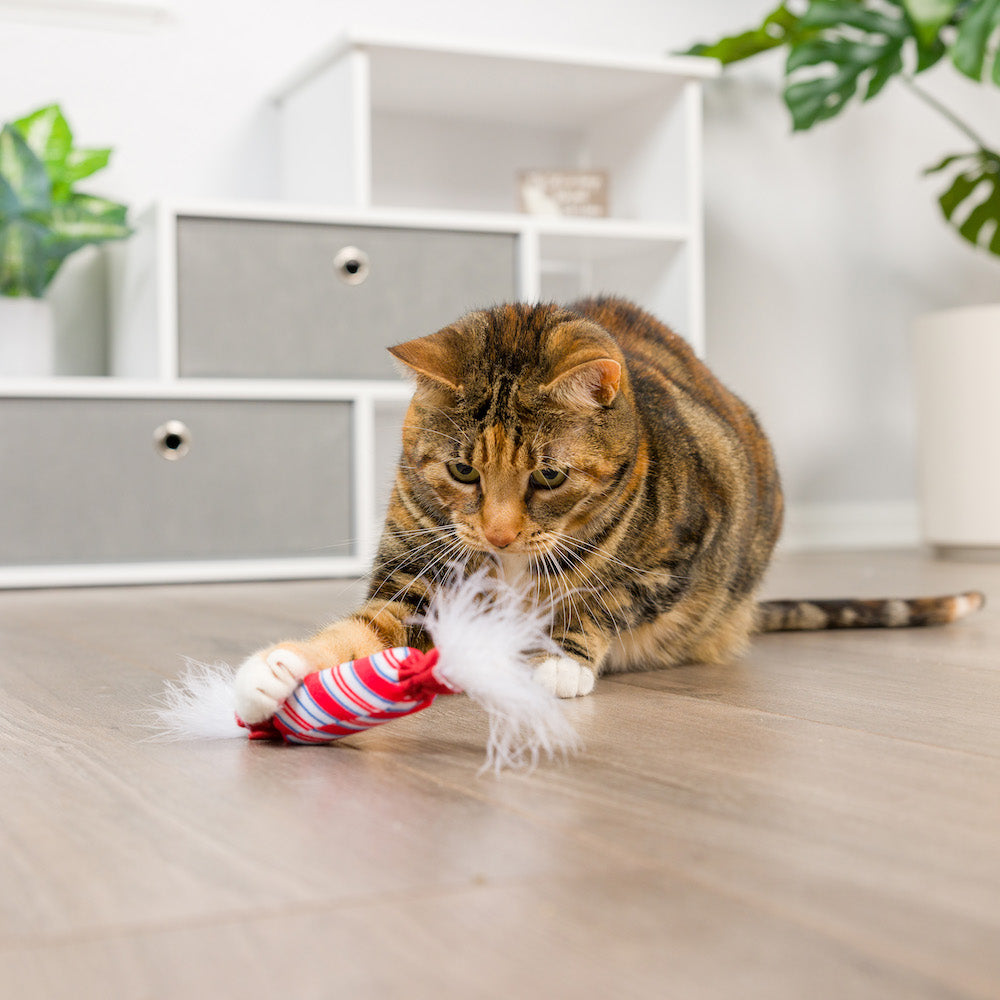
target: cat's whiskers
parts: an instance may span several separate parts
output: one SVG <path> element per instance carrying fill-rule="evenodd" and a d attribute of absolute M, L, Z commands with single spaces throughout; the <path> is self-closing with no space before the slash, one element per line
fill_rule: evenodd
<path fill-rule="evenodd" d="M 579 577 L 583 586 L 578 588 L 579 595 L 584 598 L 583 602 L 592 614 L 594 609 L 590 607 L 586 600 L 587 595 L 594 597 L 603 610 L 611 627 L 614 628 L 617 638 L 622 640 L 622 631 L 619 623 L 620 619 L 611 609 L 601 594 L 606 594 L 609 599 L 613 599 L 613 590 L 599 578 L 593 568 L 586 565 L 583 556 L 576 552 L 565 542 L 558 538 L 554 538 L 553 550 L 572 563 L 571 571 Z"/>
<path fill-rule="evenodd" d="M 606 546 L 598 546 L 566 533 L 550 530 L 549 535 L 572 548 L 578 548 L 590 553 L 600 555 L 602 559 L 632 573 L 643 573 L 642 569 L 627 563 L 613 555 L 608 551 Z"/>
<path fill-rule="evenodd" d="M 457 557 L 462 555 L 463 545 L 456 539 L 450 542 L 439 552 L 433 553 L 426 566 L 417 574 L 413 577 L 389 599 L 390 603 L 394 603 L 405 598 L 416 584 L 422 582 L 426 583 L 429 577 L 432 585 L 439 585 L 445 573 L 451 572 L 456 562 L 464 562 Z"/>
<path fill-rule="evenodd" d="M 450 572 L 461 554 L 462 548 L 460 543 L 452 542 L 441 551 L 433 555 L 425 567 L 404 586 L 399 589 L 389 600 L 393 603 L 404 599 L 417 583 L 426 583 L 429 579 L 432 586 L 439 585 L 445 572 Z"/>
<path fill-rule="evenodd" d="M 426 528 L 404 529 L 393 528 L 393 535 L 401 539 L 431 534 L 446 534 L 454 531 L 454 527 L 450 524 L 445 524 Z"/>
<path fill-rule="evenodd" d="M 554 552 L 550 552 L 549 557 L 556 571 L 555 579 L 564 596 L 562 600 L 563 606 L 568 608 L 567 625 L 569 629 L 573 629 L 573 621 L 576 620 L 578 634 L 583 637 L 587 652 L 588 659 L 591 659 L 591 646 L 588 632 L 585 627 L 581 606 L 590 611 L 585 599 L 577 600 L 586 593 L 578 586 L 571 586 L 564 571 L 560 569 Z"/>
<path fill-rule="evenodd" d="M 449 553 L 453 550 L 460 551 L 463 546 L 459 540 L 454 537 L 451 525 L 441 526 L 446 529 L 414 549 L 408 549 L 404 555 L 388 570 L 383 581 L 368 600 L 374 600 L 403 565 L 428 549 L 433 549 L 424 559 L 429 559 L 428 568 L 433 568 L 439 561 L 442 555 Z M 422 578 L 425 572 L 423 569 L 392 597 L 391 601 L 396 601 L 410 589 L 414 583 Z M 423 529 L 428 532 L 434 532 L 434 528 Z"/>
<path fill-rule="evenodd" d="M 552 618 L 552 625 L 554 629 L 556 608 L 567 608 L 565 626 L 572 630 L 574 617 L 581 633 L 587 640 L 589 653 L 589 642 L 586 637 L 582 616 L 573 597 L 580 592 L 578 588 L 570 587 L 552 552 L 547 549 L 541 549 L 536 555 L 542 560 L 545 569 L 544 578 L 548 594 L 547 598 Z"/>

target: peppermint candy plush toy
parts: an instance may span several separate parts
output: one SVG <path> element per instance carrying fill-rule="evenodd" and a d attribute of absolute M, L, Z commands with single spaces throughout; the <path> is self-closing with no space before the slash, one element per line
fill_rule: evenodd
<path fill-rule="evenodd" d="M 576 749 L 577 738 L 556 697 L 533 680 L 533 658 L 541 651 L 553 651 L 546 611 L 528 603 L 516 589 L 482 569 L 462 579 L 458 572 L 434 594 L 421 624 L 435 645 L 428 653 L 408 647 L 390 649 L 358 660 L 332 665 L 305 678 L 269 721 L 247 726 L 235 716 L 234 669 L 225 664 L 210 666 L 191 660 L 179 681 L 167 683 L 162 705 L 155 712 L 159 736 L 166 739 L 248 737 L 252 739 L 272 739 L 294 744 L 328 743 L 428 708 L 438 696 L 465 693 L 487 711 L 489 729 L 484 770 L 535 765 L 543 754 L 550 758 Z"/>

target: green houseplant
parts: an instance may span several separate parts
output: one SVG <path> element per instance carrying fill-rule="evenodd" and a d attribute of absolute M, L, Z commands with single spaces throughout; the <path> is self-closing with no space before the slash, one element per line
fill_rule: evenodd
<path fill-rule="evenodd" d="M 0 374 L 47 374 L 53 369 L 53 323 L 43 296 L 67 257 L 86 246 L 124 238 L 130 234 L 124 205 L 76 190 L 76 184 L 106 166 L 112 150 L 76 148 L 70 128 L 59 106 L 51 104 L 6 125 L 0 131 Z"/>
<path fill-rule="evenodd" d="M 75 190 L 75 184 L 108 165 L 111 149 L 76 149 L 70 128 L 59 106 L 52 104 L 4 126 L 0 134 L 0 295 L 41 297 L 67 256 L 87 245 L 123 238 L 130 234 L 124 205 Z"/>
<path fill-rule="evenodd" d="M 950 183 L 937 200 L 948 223 L 967 241 L 1000 257 L 1000 153 L 958 116 L 929 93 L 916 80 L 922 73 L 945 59 L 971 80 L 1000 87 L 1000 0 L 805 0 L 782 3 L 769 12 L 758 27 L 691 48 L 685 53 L 715 58 L 725 65 L 741 61 L 778 48 L 786 49 L 784 99 L 792 118 L 793 130 L 806 130 L 841 113 L 857 95 L 864 102 L 876 97 L 891 80 L 897 79 L 936 112 L 945 116 L 970 142 L 970 148 L 944 157 L 924 172 L 949 174 Z"/>
<path fill-rule="evenodd" d="M 783 96 L 795 130 L 805 130 L 839 115 L 855 99 L 872 100 L 892 81 L 899 81 L 935 112 L 944 116 L 969 142 L 967 149 L 944 157 L 924 173 L 948 175 L 948 184 L 937 199 L 946 221 L 961 237 L 985 253 L 1000 257 L 1000 153 L 955 112 L 925 90 L 917 78 L 933 66 L 948 63 L 965 76 L 988 87 L 1000 86 L 1000 0 L 791 0 L 772 9 L 757 28 L 691 48 L 687 53 L 713 57 L 728 65 L 781 47 L 787 50 Z M 918 436 L 918 487 L 924 540 L 942 552 L 1000 559 L 1000 466 L 983 458 L 994 453 L 1000 429 L 1000 397 L 995 390 L 1000 371 L 1000 304 L 962 306 L 919 316 L 914 324 L 914 349 Z"/>

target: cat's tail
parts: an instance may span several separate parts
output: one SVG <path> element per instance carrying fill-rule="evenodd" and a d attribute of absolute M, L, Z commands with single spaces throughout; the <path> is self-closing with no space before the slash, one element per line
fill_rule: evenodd
<path fill-rule="evenodd" d="M 983 593 L 972 591 L 964 593 L 939 597 L 900 599 L 829 599 L 807 600 L 771 600 L 758 603 L 755 631 L 759 633 L 783 631 L 808 631 L 834 629 L 893 628 L 946 624 L 963 618 L 984 606 L 985 600 Z"/>

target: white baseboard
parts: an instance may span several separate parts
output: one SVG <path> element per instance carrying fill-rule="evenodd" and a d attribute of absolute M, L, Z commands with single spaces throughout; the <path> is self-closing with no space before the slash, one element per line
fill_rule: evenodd
<path fill-rule="evenodd" d="M 787 508 L 783 534 L 778 547 L 780 551 L 794 551 L 826 549 L 902 548 L 919 546 L 921 542 L 920 522 L 918 506 L 916 500 L 873 503 L 793 504 Z"/>

